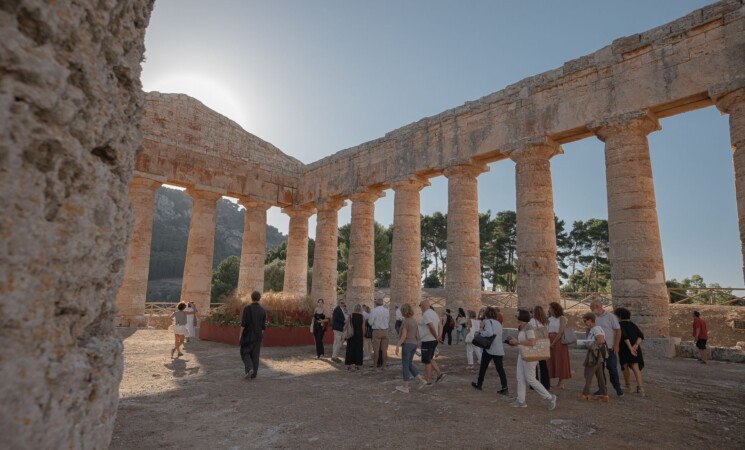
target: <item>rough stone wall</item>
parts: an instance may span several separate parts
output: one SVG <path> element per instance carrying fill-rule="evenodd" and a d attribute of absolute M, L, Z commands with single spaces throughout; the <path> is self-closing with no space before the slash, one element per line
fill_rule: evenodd
<path fill-rule="evenodd" d="M 3 448 L 105 448 L 109 442 L 117 407 L 118 387 L 122 371 L 121 342 L 114 334 L 115 296 L 121 281 L 132 216 L 127 194 L 135 153 L 141 144 L 140 120 L 143 100 L 139 78 L 145 32 L 153 0 L 87 0 L 51 2 L 40 0 L 0 1 L 0 218 L 0 414 L 0 433 Z"/>

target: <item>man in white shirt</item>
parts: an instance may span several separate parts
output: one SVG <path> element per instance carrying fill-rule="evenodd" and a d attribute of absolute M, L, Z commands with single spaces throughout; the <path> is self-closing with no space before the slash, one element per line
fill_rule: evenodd
<path fill-rule="evenodd" d="M 602 304 L 599 300 L 594 300 L 590 306 L 592 311 L 596 317 L 596 325 L 601 327 L 605 335 L 606 344 L 609 350 L 608 357 L 605 362 L 609 374 L 609 378 L 619 397 L 624 395 L 619 379 L 618 368 L 618 355 L 621 337 L 621 331 L 619 321 L 615 315 L 604 310 Z"/>
<path fill-rule="evenodd" d="M 384 302 L 382 298 L 375 298 L 375 304 L 376 306 L 370 314 L 370 324 L 373 330 L 373 335 L 372 340 L 374 360 L 374 367 L 386 367 L 387 361 L 388 335 L 388 331 L 390 319 L 390 314 L 388 309 L 383 306 Z"/>
<path fill-rule="evenodd" d="M 431 376 L 433 367 L 437 375 L 435 382 L 439 382 L 444 377 L 444 373 L 440 370 L 434 359 L 435 352 L 441 333 L 442 325 L 436 312 L 431 308 L 429 300 L 421 300 L 419 305 L 423 313 L 418 325 L 418 330 L 421 343 L 421 361 L 425 366 L 425 370 L 427 386 L 432 386 Z"/>

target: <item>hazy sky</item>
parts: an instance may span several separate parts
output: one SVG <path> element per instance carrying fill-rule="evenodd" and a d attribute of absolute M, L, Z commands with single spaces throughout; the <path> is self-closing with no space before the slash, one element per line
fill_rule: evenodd
<path fill-rule="evenodd" d="M 711 2 L 690 0 L 562 1 L 435 1 L 431 0 L 383 1 L 328 0 L 214 1 L 157 0 L 146 37 L 146 57 L 142 77 L 145 91 L 184 92 L 239 123 L 243 128 L 306 163 L 381 136 L 387 132 L 499 90 L 526 77 L 559 67 L 566 61 L 594 52 L 617 38 L 644 31 L 680 17 Z M 728 119 L 713 107 L 661 120 L 662 130 L 649 136 L 667 278 L 681 279 L 699 273 L 706 281 L 734 287 L 743 286 Z M 570 228 L 573 221 L 607 217 L 603 146 L 596 138 L 590 138 L 564 146 L 565 154 L 551 159 L 556 213 Z M 478 177 L 480 211 L 515 209 L 514 165 L 509 160 L 491 164 L 491 171 Z M 445 177 L 437 177 L 422 192 L 422 214 L 447 210 L 447 185 Z M 393 220 L 393 191 L 376 203 L 376 220 L 388 226 Z M 268 222 L 287 233 L 288 218 L 272 207 Z M 340 211 L 340 225 L 349 222 L 349 205 Z M 310 234 L 316 234 L 313 217 Z"/>

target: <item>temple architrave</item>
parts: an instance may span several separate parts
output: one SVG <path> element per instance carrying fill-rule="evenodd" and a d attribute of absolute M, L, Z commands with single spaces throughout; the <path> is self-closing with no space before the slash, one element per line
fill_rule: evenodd
<path fill-rule="evenodd" d="M 561 145 L 583 139 L 598 139 L 604 143 L 613 302 L 630 310 L 647 337 L 645 352 L 670 353 L 668 301 L 648 137 L 660 129 L 660 119 L 713 105 L 729 117 L 740 237 L 745 261 L 745 7 L 742 0 L 722 0 L 654 29 L 618 39 L 594 52 L 475 100 L 387 133 L 382 137 L 305 165 L 184 94 L 142 93 L 139 76 L 152 0 L 124 0 L 102 9 L 97 1 L 57 2 L 21 0 L 0 4 L 0 67 L 0 189 L 3 205 L 0 209 L 0 316 L 2 374 L 0 428 L 8 446 L 22 448 L 104 448 L 110 440 L 122 368 L 121 343 L 114 330 L 115 323 L 127 326 L 143 325 L 155 190 L 164 184 L 183 186 L 193 202 L 181 300 L 196 302 L 202 314 L 208 311 L 217 200 L 225 195 L 239 200 L 246 212 L 238 292 L 262 289 L 267 208 L 280 207 L 290 218 L 285 292 L 307 295 L 308 219 L 317 214 L 315 266 L 311 295 L 331 303 L 336 299 L 337 211 L 349 201 L 352 211 L 347 298 L 350 303 L 371 302 L 374 288 L 374 203 L 390 188 L 395 196 L 391 299 L 394 304 L 417 303 L 420 292 L 419 208 L 421 191 L 433 177 L 446 176 L 448 223 L 446 288 L 448 305 L 473 308 L 480 304 L 477 178 L 493 164 L 513 164 L 516 174 L 518 293 L 521 308 L 559 299 L 551 162 L 562 158 Z"/>

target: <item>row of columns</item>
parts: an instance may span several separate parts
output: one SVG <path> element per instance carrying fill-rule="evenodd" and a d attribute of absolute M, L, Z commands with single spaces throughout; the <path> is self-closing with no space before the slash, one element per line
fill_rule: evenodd
<path fill-rule="evenodd" d="M 631 309 L 637 323 L 652 337 L 669 336 L 668 301 L 647 134 L 660 129 L 657 119 L 644 112 L 628 114 L 590 124 L 588 128 L 605 144 L 605 154 L 611 267 L 611 288 L 615 306 Z M 517 289 L 520 308 L 528 308 L 560 300 L 550 159 L 563 151 L 557 143 L 545 137 L 501 150 L 515 163 L 517 232 Z M 477 176 L 489 169 L 485 164 L 463 163 L 446 168 L 443 173 L 448 180 L 448 226 L 446 288 L 448 304 L 476 310 L 481 306 L 480 253 L 478 214 Z M 323 298 L 331 305 L 336 300 L 338 210 L 346 204 L 342 199 L 332 199 L 311 207 L 284 208 L 290 220 L 284 292 L 303 296 L 307 294 L 308 218 L 317 212 L 317 223 L 312 298 Z M 391 299 L 394 304 L 417 304 L 421 295 L 420 254 L 420 191 L 429 184 L 426 179 L 415 176 L 392 184 L 394 195 L 394 228 L 392 248 Z M 142 319 L 148 270 L 154 194 L 161 182 L 137 177 L 130 185 L 130 198 L 135 210 L 135 227 L 129 251 L 124 283 L 119 295 L 120 315 L 135 323 Z M 203 312 L 208 310 L 211 277 L 217 193 L 190 189 L 186 192 L 194 198 L 181 299 L 195 301 Z M 351 228 L 346 297 L 350 304 L 369 303 L 374 295 L 374 202 L 384 195 L 381 189 L 367 188 L 351 195 Z M 239 294 L 263 289 L 267 203 L 245 199 L 246 214 L 239 283 Z M 745 262 L 745 153 L 741 150 L 745 144 L 745 88 L 712 96 L 720 110 L 729 114 L 737 201 L 743 256 Z"/>

